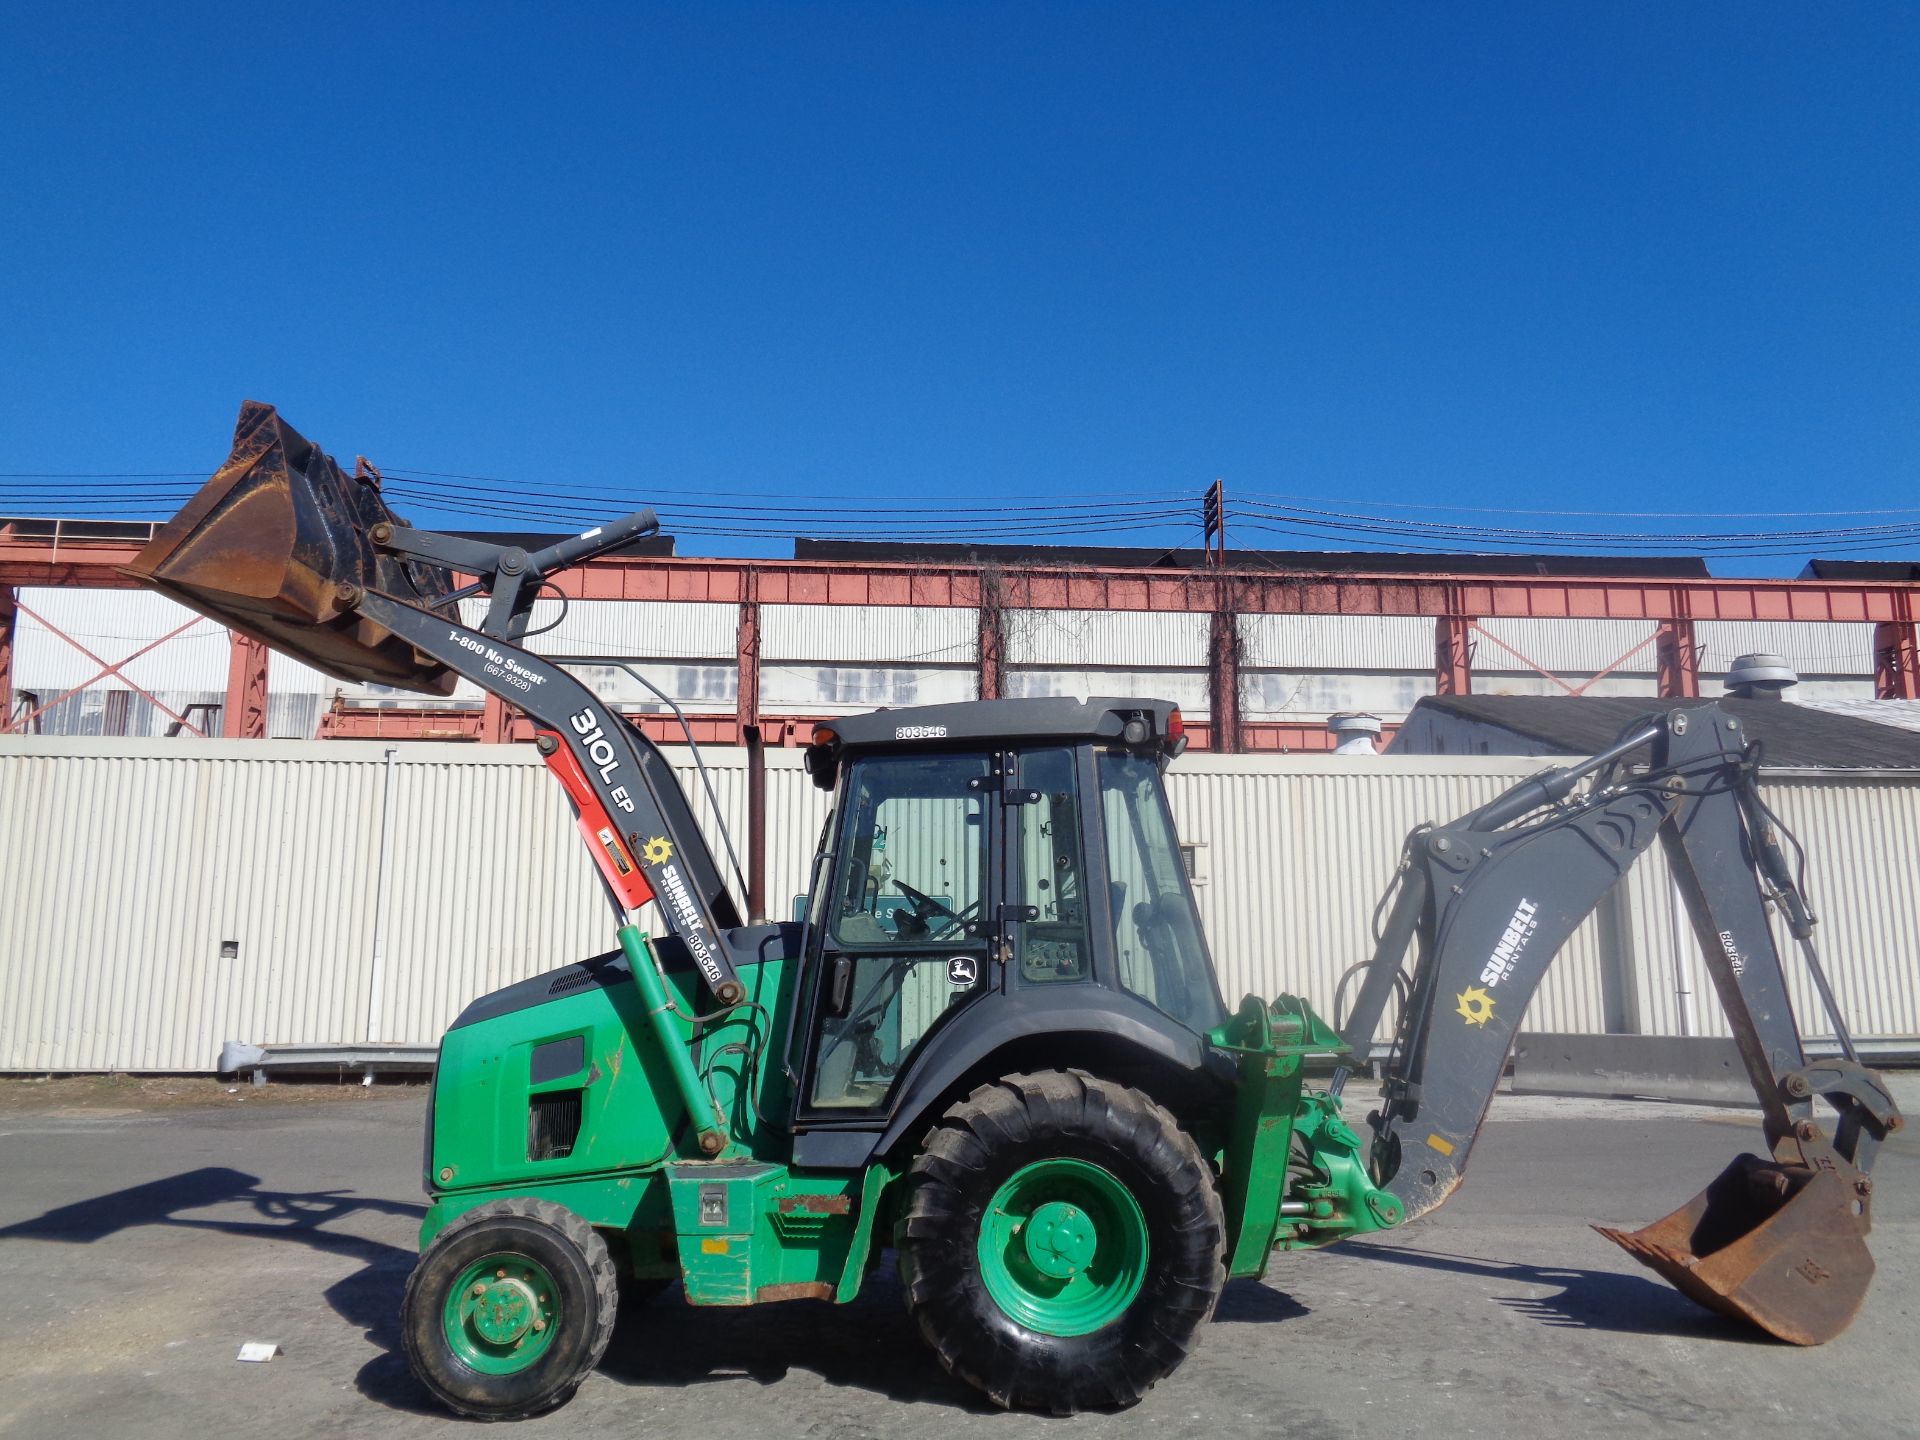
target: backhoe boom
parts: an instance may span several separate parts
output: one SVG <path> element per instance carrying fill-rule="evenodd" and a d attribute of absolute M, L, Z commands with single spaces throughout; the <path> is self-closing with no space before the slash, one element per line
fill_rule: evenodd
<path fill-rule="evenodd" d="M 1410 945 L 1418 950 L 1373 1126 L 1374 1180 L 1405 1203 L 1409 1220 L 1440 1205 L 1459 1185 L 1522 1017 L 1545 972 L 1571 935 L 1656 838 L 1662 843 L 1761 1110 L 1771 1161 L 1736 1162 L 1683 1225 L 1670 1216 L 1659 1242 L 1603 1231 L 1693 1295 L 1803 1343 L 1837 1332 L 1856 1310 L 1872 1266 L 1861 1240 L 1870 1226 L 1870 1167 L 1876 1146 L 1902 1121 L 1882 1080 L 1853 1060 L 1850 1038 L 1810 940 L 1814 918 L 1785 858 L 1777 827 L 1756 786 L 1757 759 L 1736 718 L 1710 704 L 1666 712 L 1591 761 L 1533 776 L 1467 817 L 1410 836 L 1396 898 L 1342 1040 L 1361 1054 L 1373 1037 Z M 1767 911 L 1770 902 L 1783 914 L 1826 1005 L 1844 1057 L 1809 1066 Z M 1824 1288 L 1816 1305 L 1757 1295 L 1758 1281 L 1730 1253 L 1768 1230 L 1794 1231 L 1801 1274 Z M 1650 743 L 1649 768 L 1622 773 L 1623 758 Z M 1828 1100 L 1835 1117 L 1831 1135 L 1813 1115 L 1816 1094 Z M 1710 1257 L 1730 1271 L 1701 1293 Z"/>

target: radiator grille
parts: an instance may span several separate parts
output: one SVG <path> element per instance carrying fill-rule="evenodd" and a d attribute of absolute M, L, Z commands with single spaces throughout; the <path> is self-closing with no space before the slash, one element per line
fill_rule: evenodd
<path fill-rule="evenodd" d="M 578 1138 L 582 1115 L 582 1090 L 574 1089 L 531 1096 L 529 1105 L 528 1158 L 533 1161 L 564 1158 L 570 1155 Z"/>

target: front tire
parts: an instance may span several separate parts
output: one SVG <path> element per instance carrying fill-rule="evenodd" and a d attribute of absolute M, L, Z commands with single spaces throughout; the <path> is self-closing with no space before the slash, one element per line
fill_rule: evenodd
<path fill-rule="evenodd" d="M 455 1220 L 433 1240 L 410 1276 L 402 1306 L 402 1345 L 415 1376 L 445 1405 L 459 1414 L 483 1420 L 521 1419 L 547 1411 L 567 1401 L 602 1357 L 612 1332 L 617 1302 L 617 1272 L 605 1241 L 581 1218 L 551 1202 L 519 1198 L 484 1203 Z"/>
<path fill-rule="evenodd" d="M 1004 1407 L 1049 1410 L 1057 1414 L 1133 1404 L 1186 1358 L 1224 1286 L 1225 1221 L 1210 1166 L 1170 1113 L 1139 1091 L 1076 1071 L 1013 1075 L 982 1087 L 948 1111 L 911 1167 L 906 1211 L 896 1236 L 909 1310 L 943 1365 Z"/>

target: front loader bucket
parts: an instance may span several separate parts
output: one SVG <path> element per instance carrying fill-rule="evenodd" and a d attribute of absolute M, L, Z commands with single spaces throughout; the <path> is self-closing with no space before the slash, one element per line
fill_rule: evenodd
<path fill-rule="evenodd" d="M 1875 1268 L 1864 1239 L 1867 1228 L 1864 1203 L 1851 1184 L 1830 1171 L 1782 1164 L 1743 1154 L 1686 1206 L 1633 1233 L 1598 1226 L 1594 1228 L 1702 1305 L 1757 1326 L 1780 1339 L 1800 1345 L 1820 1345 L 1846 1330 L 1861 1307 Z"/>
<path fill-rule="evenodd" d="M 386 506 L 374 476 L 348 478 L 328 455 L 294 431 L 270 405 L 249 401 L 241 406 L 231 456 L 177 515 L 161 528 L 123 573 L 204 614 L 339 679 L 379 683 L 445 695 L 454 688 L 454 674 L 385 628 L 341 606 L 338 594 L 347 585 L 380 592 L 432 610 L 444 605 L 453 585 L 450 575 L 376 550 L 367 533 L 376 523 L 402 523 Z"/>

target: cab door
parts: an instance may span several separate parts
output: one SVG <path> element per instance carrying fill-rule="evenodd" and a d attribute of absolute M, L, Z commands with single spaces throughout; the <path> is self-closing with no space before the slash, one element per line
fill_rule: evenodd
<path fill-rule="evenodd" d="M 1012 757 L 1009 782 L 1004 791 L 1006 844 L 1003 849 L 1007 901 L 998 908 L 1001 952 L 1009 962 L 1013 985 L 1059 987 L 1091 983 L 1095 956 L 1092 938 L 1096 914 L 1104 916 L 1107 902 L 1090 870 L 1083 796 L 1088 787 L 1086 746 L 1028 747 Z"/>
<path fill-rule="evenodd" d="M 825 891 L 810 918 L 820 943 L 801 1110 L 819 1121 L 853 1120 L 885 1113 L 898 1081 L 930 1034 L 1001 984 L 999 910 L 1004 886 L 999 871 L 1005 846 L 1003 754 L 993 752 L 921 753 L 858 757 L 849 765 Z"/>

